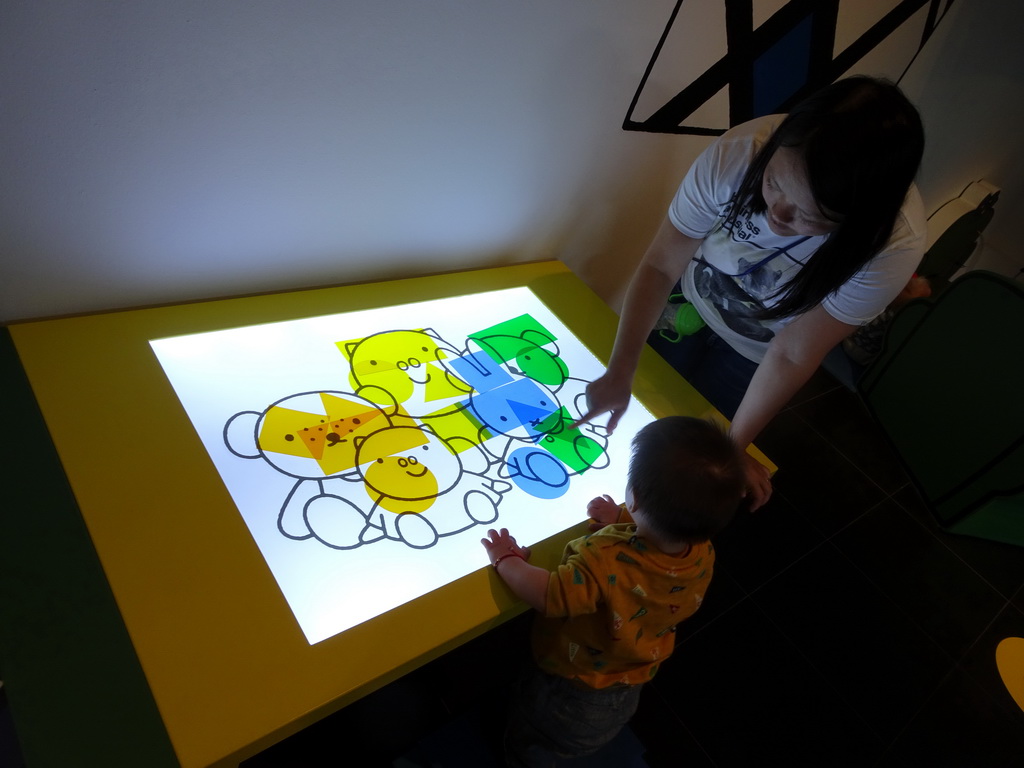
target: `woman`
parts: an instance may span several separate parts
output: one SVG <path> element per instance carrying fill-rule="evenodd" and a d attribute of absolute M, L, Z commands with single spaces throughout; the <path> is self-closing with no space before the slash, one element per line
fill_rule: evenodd
<path fill-rule="evenodd" d="M 613 430 L 627 406 L 642 346 L 665 309 L 668 296 L 677 282 L 706 327 L 673 345 L 653 334 L 650 342 L 732 422 L 730 434 L 745 449 L 818 367 L 827 352 L 858 328 L 880 314 L 907 283 L 922 258 L 926 223 L 920 198 L 913 184 L 925 145 L 919 114 L 894 84 L 857 76 L 834 83 L 806 99 L 788 114 L 763 117 L 729 130 L 704 151 L 688 172 L 626 292 L 615 343 L 606 373 L 587 388 L 589 410 L 582 422 L 610 411 L 608 429 Z M 751 510 L 759 507 L 771 496 L 769 473 L 748 455 L 746 472 Z"/>

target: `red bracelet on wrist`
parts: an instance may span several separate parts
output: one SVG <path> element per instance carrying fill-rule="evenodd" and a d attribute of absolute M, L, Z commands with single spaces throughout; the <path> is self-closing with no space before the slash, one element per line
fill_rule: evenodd
<path fill-rule="evenodd" d="M 517 557 L 525 561 L 526 559 L 523 555 L 511 549 L 510 551 L 500 556 L 493 561 L 492 566 L 497 570 L 499 563 L 505 559 L 511 557 Z"/>

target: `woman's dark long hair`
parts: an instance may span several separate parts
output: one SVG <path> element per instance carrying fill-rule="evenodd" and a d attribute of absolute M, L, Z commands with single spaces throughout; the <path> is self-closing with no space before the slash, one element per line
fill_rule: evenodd
<path fill-rule="evenodd" d="M 918 171 L 924 147 L 924 133 L 919 113 L 896 86 L 888 81 L 865 77 L 852 77 L 835 82 L 802 101 L 787 116 L 753 160 L 737 192 L 727 223 L 732 224 L 744 207 L 763 214 L 767 207 L 761 191 L 763 174 L 769 161 L 779 146 L 797 149 L 805 162 L 812 195 L 826 218 L 839 221 L 837 227 L 789 283 L 780 290 L 778 304 L 762 313 L 765 318 L 787 317 L 808 311 L 840 287 L 884 247 L 890 237 L 909 188 Z"/>

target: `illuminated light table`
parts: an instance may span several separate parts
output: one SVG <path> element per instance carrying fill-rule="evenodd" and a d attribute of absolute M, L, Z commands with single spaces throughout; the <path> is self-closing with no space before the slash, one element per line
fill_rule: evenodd
<path fill-rule="evenodd" d="M 270 324 L 271 328 L 340 313 L 370 313 L 383 308 L 524 288 L 598 360 L 607 361 L 618 319 L 580 280 L 556 261 L 438 276 L 14 324 L 0 341 L 4 399 L 3 479 L 10 503 L 0 517 L 0 660 L 15 723 L 29 765 L 232 766 L 525 610 L 493 574 L 479 541 L 488 526 L 483 522 L 460 536 L 472 542 L 473 560 L 463 574 L 370 616 L 324 629 L 299 619 L 302 597 L 289 592 L 281 566 L 267 551 L 224 464 L 270 469 L 239 454 L 224 458 L 204 430 L 170 364 L 155 354 L 162 340 Z M 537 338 L 537 329 L 519 323 L 485 323 L 491 335 L 429 350 L 436 364 L 484 392 L 491 375 L 516 377 L 524 361 L 501 351 L 500 336 Z M 395 541 L 368 525 L 365 545 L 348 529 L 325 531 L 311 513 L 294 515 L 278 497 L 269 501 L 285 541 L 339 553 L 418 553 L 436 544 L 430 538 Z M 722 417 L 649 348 L 642 357 L 634 389 L 639 419 L 674 414 Z M 291 409 L 286 431 L 247 433 L 304 488 L 291 460 L 313 461 L 290 441 L 304 430 L 311 407 Z M 584 507 L 569 501 L 568 525 L 538 541 L 534 562 L 552 568 L 566 540 L 584 531 Z M 502 524 L 521 534 L 511 514 L 524 499 L 507 493 L 505 478 L 461 475 L 498 489 Z M 591 445 L 576 441 L 551 449 L 560 462 L 540 461 L 540 477 L 562 463 L 586 477 L 586 463 L 576 466 L 565 445 Z M 468 473 L 473 431 L 444 424 L 445 441 L 459 444 Z M 358 381 L 355 356 L 338 392 L 374 393 L 356 386 L 389 378 Z M 339 361 L 366 335 L 360 330 L 337 337 Z M 260 392 L 247 419 L 268 423 L 268 396 Z M 324 472 L 355 471 L 352 457 L 328 468 L 317 447 L 312 451 Z M 415 423 L 386 405 L 396 435 Z M 292 395 L 329 403 L 321 393 L 284 389 L 280 406 Z M 323 589 L 344 613 L 345 592 Z M 368 473 L 345 488 L 378 484 Z M 459 541 L 439 526 L 441 547 Z M 409 328 L 430 326 L 430 318 L 412 317 Z M 342 394 L 348 417 L 357 398 Z M 396 456 L 411 445 L 403 436 L 394 452 Z M 601 489 L 621 498 L 619 486 Z M 341 418 L 324 405 L 327 420 Z M 232 428 L 224 420 L 224 444 Z"/>

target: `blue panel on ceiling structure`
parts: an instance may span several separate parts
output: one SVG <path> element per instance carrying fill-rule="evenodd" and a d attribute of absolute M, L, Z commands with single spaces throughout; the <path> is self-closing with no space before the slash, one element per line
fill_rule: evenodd
<path fill-rule="evenodd" d="M 807 83 L 809 68 L 812 27 L 812 17 L 808 15 L 753 62 L 753 117 L 777 113 L 781 104 Z"/>

